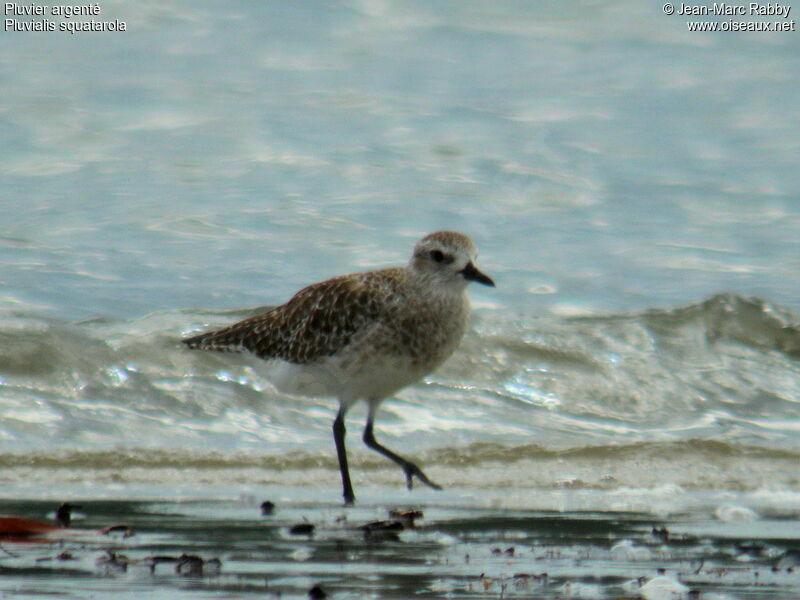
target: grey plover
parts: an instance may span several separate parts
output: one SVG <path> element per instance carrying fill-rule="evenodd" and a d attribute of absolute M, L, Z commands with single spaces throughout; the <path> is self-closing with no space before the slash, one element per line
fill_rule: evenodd
<path fill-rule="evenodd" d="M 333 433 L 341 475 L 345 504 L 352 504 L 355 498 L 349 474 L 345 444 L 345 416 L 349 408 L 360 399 L 368 403 L 368 411 L 363 440 L 367 446 L 397 463 L 404 471 L 408 488 L 412 487 L 414 477 L 434 489 L 440 489 L 417 465 L 378 443 L 373 434 L 374 415 L 381 401 L 430 373 L 453 353 L 463 336 L 470 315 L 466 287 L 472 281 L 494 287 L 494 281 L 475 267 L 476 249 L 469 237 L 456 232 L 440 231 L 425 236 L 416 245 L 408 265 L 339 276 L 301 289 L 285 304 L 221 329 L 194 336 L 183 340 L 190 348 L 217 351 L 248 352 L 266 361 L 268 377 L 278 390 L 291 394 L 338 397 L 340 407 L 333 424 Z"/>

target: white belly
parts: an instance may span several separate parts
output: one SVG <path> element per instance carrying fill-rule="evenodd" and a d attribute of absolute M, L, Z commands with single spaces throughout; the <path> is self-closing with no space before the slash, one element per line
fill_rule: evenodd
<path fill-rule="evenodd" d="M 413 365 L 409 359 L 398 357 L 374 357 L 359 361 L 331 357 L 312 364 L 302 365 L 277 360 L 252 364 L 258 371 L 262 372 L 277 390 L 286 394 L 312 397 L 331 396 L 348 403 L 361 399 L 381 399 L 392 395 L 401 389 L 417 382 L 429 372 Z"/>

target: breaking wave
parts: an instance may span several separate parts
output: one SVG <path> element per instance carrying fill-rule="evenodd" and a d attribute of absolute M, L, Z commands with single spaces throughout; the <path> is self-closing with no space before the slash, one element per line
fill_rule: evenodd
<path fill-rule="evenodd" d="M 794 466 L 800 457 L 800 388 L 797 358 L 800 354 L 800 324 L 794 314 L 765 300 L 724 294 L 672 309 L 574 317 L 546 315 L 535 318 L 482 312 L 456 355 L 434 375 L 382 405 L 377 428 L 389 445 L 412 448 L 444 482 L 466 480 L 472 466 L 499 463 L 493 486 L 525 476 L 530 484 L 605 486 L 622 485 L 667 476 L 681 485 L 736 486 L 765 485 L 771 480 L 797 486 Z M 231 472 L 244 469 L 281 472 L 337 469 L 329 433 L 337 401 L 287 397 L 273 390 L 254 362 L 238 356 L 191 352 L 180 347 L 179 338 L 202 327 L 232 322 L 251 311 L 211 312 L 189 309 L 155 313 L 136 320 L 99 319 L 70 323 L 34 314 L 8 312 L 0 317 L 0 464 L 7 473 L 22 469 L 64 470 L 201 469 Z M 353 435 L 354 463 L 378 471 L 387 467 L 381 458 L 360 449 Z M 354 409 L 350 417 L 356 421 L 365 415 Z"/>

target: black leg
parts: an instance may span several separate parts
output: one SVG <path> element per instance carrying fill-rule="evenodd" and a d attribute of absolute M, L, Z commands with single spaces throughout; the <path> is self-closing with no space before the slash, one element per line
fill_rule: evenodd
<path fill-rule="evenodd" d="M 364 430 L 363 439 L 364 443 L 370 448 L 385 456 L 400 466 L 403 470 L 406 477 L 408 489 L 412 489 L 413 483 L 413 477 L 415 476 L 423 483 L 436 490 L 442 490 L 440 486 L 431 481 L 417 465 L 400 456 L 387 448 L 376 441 L 373 433 L 374 411 L 374 407 L 370 404 L 367 422 Z"/>
<path fill-rule="evenodd" d="M 350 478 L 347 460 L 345 441 L 346 430 L 344 421 L 345 411 L 344 407 L 341 407 L 333 424 L 333 432 L 341 475 L 343 490 L 343 494 L 345 505 L 353 505 L 355 498 Z"/>

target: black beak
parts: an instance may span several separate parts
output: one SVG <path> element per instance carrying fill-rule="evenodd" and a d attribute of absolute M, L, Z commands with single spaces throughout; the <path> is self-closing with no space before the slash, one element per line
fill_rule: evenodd
<path fill-rule="evenodd" d="M 495 287 L 494 281 L 488 276 L 477 269 L 471 260 L 461 272 L 464 278 L 469 281 L 474 281 L 490 287 Z"/>

